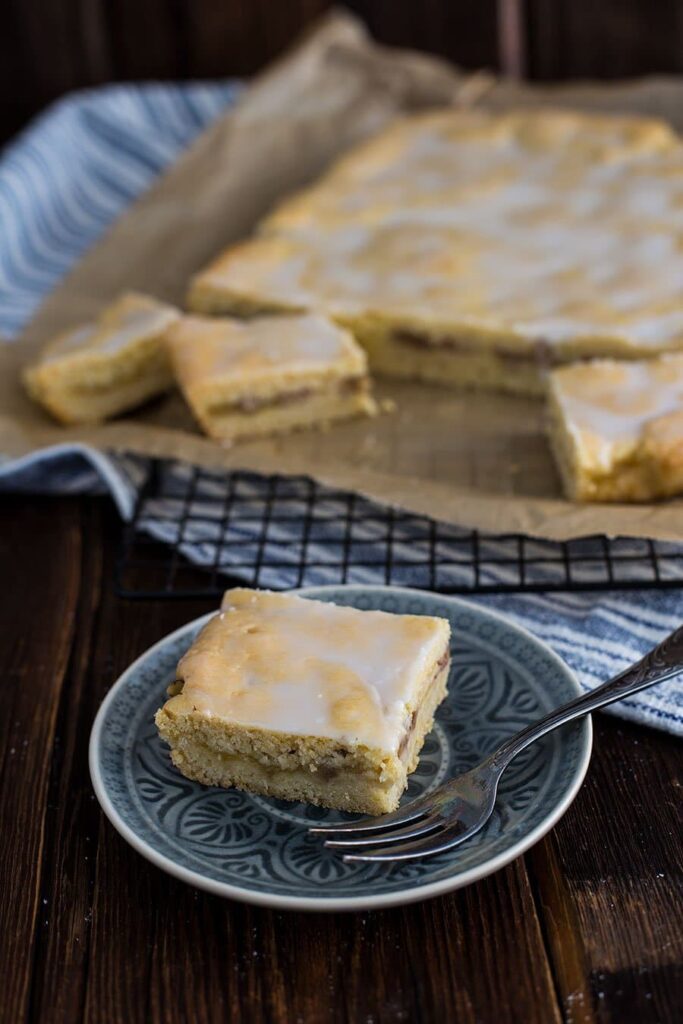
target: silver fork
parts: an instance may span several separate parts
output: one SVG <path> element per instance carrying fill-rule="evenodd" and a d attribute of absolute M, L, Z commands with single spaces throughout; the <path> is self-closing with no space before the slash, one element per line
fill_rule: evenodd
<path fill-rule="evenodd" d="M 426 857 L 451 849 L 471 837 L 483 827 L 493 812 L 499 781 L 506 768 L 519 753 L 548 732 L 613 702 L 620 700 L 683 672 L 683 625 L 640 660 L 598 688 L 564 704 L 510 738 L 480 764 L 395 812 L 345 825 L 310 828 L 308 832 L 318 834 L 343 834 L 352 837 L 326 840 L 324 846 L 345 852 L 344 861 L 392 862 Z"/>

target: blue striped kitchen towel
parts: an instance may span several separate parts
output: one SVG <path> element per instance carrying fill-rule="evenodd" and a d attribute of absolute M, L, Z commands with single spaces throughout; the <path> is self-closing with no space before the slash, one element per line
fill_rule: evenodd
<path fill-rule="evenodd" d="M 232 103 L 240 87 L 234 82 L 113 86 L 76 94 L 51 107 L 0 154 L 0 334 L 10 344 L 50 290 L 122 211 L 167 167 L 201 130 Z M 507 595 L 475 598 L 479 603 L 499 609 L 549 643 L 576 671 L 583 687 L 590 688 L 623 668 L 683 621 L 683 589 L 662 591 Z M 0 488 L 35 492 L 111 493 L 124 519 L 129 517 L 148 470 L 146 460 L 131 456 L 107 455 L 82 445 L 64 444 L 18 460 L 0 459 Z M 681 735 L 683 731 L 683 682 L 673 681 L 612 707 L 610 713 Z M 336 569 L 325 570 L 326 553 L 337 538 L 331 516 L 329 537 L 322 528 L 306 545 L 311 561 L 317 563 L 315 583 L 336 582 Z M 210 532 L 188 537 L 184 554 L 200 563 L 213 560 L 215 540 Z M 164 504 L 145 520 L 145 529 L 159 540 L 173 542 Z M 280 522 L 270 542 L 284 563 L 295 536 Z M 355 582 L 383 583 L 384 569 L 360 566 Z M 424 566 L 417 559 L 400 580 L 405 585 L 420 584 L 424 577 Z M 240 527 L 245 547 L 260 535 L 262 523 L 245 521 Z M 163 470 L 182 487 L 186 465 L 169 463 Z M 286 568 L 265 581 L 273 587 L 289 585 Z M 221 559 L 226 571 L 236 576 L 240 570 L 231 568 L 229 551 L 244 551 L 232 544 Z M 415 557 L 413 548 L 402 553 L 400 535 L 394 548 L 397 561 Z M 443 526 L 447 558 L 449 540 L 457 543 L 457 528 Z M 266 485 L 254 476 L 251 485 L 257 499 Z M 287 491 L 288 503 L 297 496 Z"/>

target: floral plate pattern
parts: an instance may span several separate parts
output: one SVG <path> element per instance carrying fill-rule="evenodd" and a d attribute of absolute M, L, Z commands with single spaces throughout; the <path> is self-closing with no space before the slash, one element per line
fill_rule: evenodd
<path fill-rule="evenodd" d="M 313 823 L 353 820 L 355 815 L 200 785 L 187 780 L 176 771 L 152 721 L 179 660 L 209 616 L 204 616 L 161 640 L 128 668 L 109 693 L 95 719 L 90 742 L 90 770 L 97 798 L 116 829 L 141 853 L 163 869 L 199 887 L 248 902 L 300 910 L 364 909 L 406 903 L 454 889 L 487 875 L 512 860 L 548 831 L 572 802 L 587 769 L 591 746 L 591 725 L 587 718 L 562 728 L 522 752 L 503 777 L 494 815 L 485 828 L 461 847 L 423 861 L 391 866 L 347 864 L 306 830 Z M 435 727 L 426 741 L 403 800 L 411 800 L 479 761 L 506 737 L 581 691 L 570 669 L 540 641 L 498 615 L 455 598 L 402 588 L 370 586 L 331 586 L 302 590 L 303 595 L 363 609 L 447 617 L 453 629 L 452 676 L 449 695 L 439 710 Z"/>

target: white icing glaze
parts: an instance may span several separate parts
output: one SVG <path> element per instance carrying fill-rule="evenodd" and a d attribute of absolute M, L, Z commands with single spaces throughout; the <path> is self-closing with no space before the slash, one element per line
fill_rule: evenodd
<path fill-rule="evenodd" d="M 159 334 L 178 318 L 178 313 L 173 307 L 137 293 L 126 293 L 103 310 L 95 322 L 82 325 L 62 334 L 49 345 L 41 355 L 40 362 L 44 364 L 70 359 L 74 356 L 87 352 L 115 355 L 129 346 Z"/>
<path fill-rule="evenodd" d="M 347 335 L 323 316 L 309 314 L 302 316 L 263 316 L 244 322 L 237 319 L 193 316 L 184 317 L 172 334 L 172 340 L 181 339 L 187 343 L 207 347 L 211 352 L 211 367 L 206 369 L 212 373 L 240 369 L 246 366 L 255 367 L 257 361 L 265 370 L 290 364 L 312 366 L 336 361 L 348 348 Z"/>
<path fill-rule="evenodd" d="M 456 112 L 419 117 L 395 127 L 345 160 L 312 189 L 292 199 L 263 224 L 262 236 L 229 252 L 199 277 L 199 283 L 289 305 L 301 305 L 341 314 L 380 313 L 442 322 L 469 323 L 556 343 L 579 338 L 607 337 L 656 349 L 683 344 L 682 290 L 683 284 L 683 146 L 665 126 L 642 120 L 583 116 L 554 111 L 507 115 Z"/>
<path fill-rule="evenodd" d="M 226 592 L 222 612 L 210 621 L 178 666 L 178 677 L 185 681 L 182 693 L 171 700 L 179 707 L 192 707 L 203 714 L 270 731 L 328 738 L 396 753 L 409 720 L 408 707 L 446 649 L 449 633 L 447 623 L 434 618 L 361 611 L 288 595 L 239 589 Z"/>
<path fill-rule="evenodd" d="M 120 351 L 132 343 L 161 332 L 176 319 L 176 313 L 167 309 L 130 311 L 121 324 L 116 326 L 108 326 L 100 331 L 94 344 L 98 351 L 113 354 Z"/>
<path fill-rule="evenodd" d="M 230 318 L 183 317 L 169 333 L 168 341 L 177 363 L 179 373 L 185 385 L 207 380 L 214 381 L 222 375 L 238 376 L 251 379 L 272 376 L 273 371 L 304 372 L 333 367 L 341 361 L 353 360 L 359 373 L 365 371 L 365 357 L 347 333 L 319 314 L 259 317 L 245 322 Z"/>
<path fill-rule="evenodd" d="M 45 364 L 60 360 L 69 354 L 88 347 L 97 330 L 96 324 L 86 324 L 60 335 L 43 354 L 41 360 Z"/>
<path fill-rule="evenodd" d="M 667 355 L 654 360 L 626 362 L 596 361 L 563 368 L 552 373 L 552 384 L 555 395 L 562 409 L 567 428 L 582 448 L 588 449 L 593 460 L 604 469 L 608 470 L 612 462 L 615 448 L 622 450 L 639 442 L 646 425 L 683 409 L 683 355 Z"/>

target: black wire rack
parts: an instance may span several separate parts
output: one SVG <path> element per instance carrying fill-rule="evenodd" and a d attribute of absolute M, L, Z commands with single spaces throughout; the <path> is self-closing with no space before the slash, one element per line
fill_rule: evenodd
<path fill-rule="evenodd" d="M 218 598 L 227 586 L 240 584 L 280 589 L 327 583 L 379 583 L 418 587 L 449 594 L 493 593 L 683 587 L 683 545 L 655 541 L 595 536 L 564 542 L 538 540 L 517 534 L 494 535 L 456 527 L 373 502 L 356 494 L 328 488 L 307 477 L 262 476 L 248 472 L 215 472 L 181 463 L 152 461 L 129 523 L 124 528 L 116 571 L 116 592 L 127 599 Z"/>

